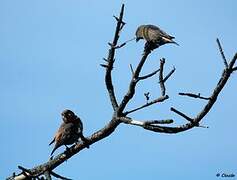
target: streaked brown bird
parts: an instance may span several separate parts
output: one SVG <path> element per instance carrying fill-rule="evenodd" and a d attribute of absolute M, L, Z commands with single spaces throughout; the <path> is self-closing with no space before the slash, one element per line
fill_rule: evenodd
<path fill-rule="evenodd" d="M 156 48 L 162 45 L 169 43 L 173 43 L 177 45 L 179 45 L 179 44 L 172 40 L 176 37 L 174 37 L 168 34 L 162 30 L 158 27 L 154 25 L 142 25 L 138 27 L 136 31 L 136 41 L 139 41 L 141 39 L 145 39 L 147 42 L 156 46 Z"/>
<path fill-rule="evenodd" d="M 51 141 L 49 145 L 50 145 L 53 143 L 55 143 L 54 149 L 52 150 L 51 155 L 53 154 L 56 149 L 63 145 L 67 146 L 72 144 L 78 142 L 79 138 L 87 145 L 87 148 L 89 148 L 88 141 L 83 135 L 83 126 L 82 122 L 79 117 L 74 114 L 71 110 L 66 109 L 61 113 L 63 122 L 60 126 L 58 130 L 55 135 L 54 139 Z"/>

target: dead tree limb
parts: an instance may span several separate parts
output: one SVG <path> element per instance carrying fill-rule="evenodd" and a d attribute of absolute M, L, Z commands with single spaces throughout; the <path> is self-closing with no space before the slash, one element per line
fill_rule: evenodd
<path fill-rule="evenodd" d="M 115 50 L 118 49 L 117 45 L 120 33 L 125 24 L 123 21 L 124 7 L 124 5 L 122 5 L 119 18 L 118 18 L 114 16 L 117 22 L 117 24 L 113 41 L 111 44 L 108 55 L 107 59 L 106 59 L 108 63 L 107 64 L 105 79 L 106 87 L 108 91 L 111 103 L 112 103 L 113 110 L 115 110 L 118 108 L 118 104 L 116 98 L 112 81 L 112 77 L 111 75 L 113 67 L 115 54 Z"/>
<path fill-rule="evenodd" d="M 166 93 L 166 89 L 164 83 L 163 72 L 165 61 L 165 60 L 163 57 L 160 61 L 160 67 L 159 80 L 161 91 L 162 96 L 164 96 Z"/>
<path fill-rule="evenodd" d="M 206 104 L 200 112 L 193 118 L 191 118 L 180 112 L 176 110 L 175 112 L 187 120 L 192 121 L 186 124 L 174 127 L 163 126 L 159 126 L 153 127 L 155 126 L 148 126 L 144 127 L 145 129 L 157 132 L 164 133 L 177 133 L 185 131 L 190 129 L 196 126 L 201 127 L 203 127 L 199 125 L 202 119 L 203 119 L 213 106 L 216 101 L 218 97 L 218 96 L 226 84 L 229 79 L 231 75 L 234 71 L 234 67 L 237 57 L 237 53 L 235 53 L 235 54 L 230 62 L 229 62 L 227 67 L 225 67 L 223 71 L 219 81 L 213 91 L 212 94 Z M 174 109 L 175 108 L 171 108 L 172 111 L 174 111 Z"/>
<path fill-rule="evenodd" d="M 228 64 L 226 58 L 224 54 L 224 52 L 222 48 L 221 44 L 218 38 L 216 39 L 218 46 L 219 50 L 223 60 L 223 62 L 226 68 L 228 67 Z"/>
<path fill-rule="evenodd" d="M 201 99 L 206 100 L 210 100 L 210 98 L 208 97 L 209 98 L 201 96 L 201 94 L 200 93 L 196 94 L 192 93 L 179 93 L 179 95 L 184 96 L 189 96 L 189 97 Z"/>
<path fill-rule="evenodd" d="M 174 66 L 173 68 L 166 76 L 163 80 L 164 83 L 168 80 L 175 71 L 176 69 Z"/>
<path fill-rule="evenodd" d="M 129 114 L 142 109 L 152 105 L 158 103 L 162 102 L 169 98 L 169 96 L 167 95 L 163 96 L 162 96 L 150 102 L 148 102 L 145 104 L 141 106 L 131 110 L 127 111 L 123 113 L 125 116 Z"/>

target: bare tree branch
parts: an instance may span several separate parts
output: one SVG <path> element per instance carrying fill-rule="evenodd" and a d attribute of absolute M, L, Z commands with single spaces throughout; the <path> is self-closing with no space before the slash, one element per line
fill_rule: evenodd
<path fill-rule="evenodd" d="M 226 69 L 230 70 L 233 70 L 237 57 L 237 53 L 235 53 L 234 57 L 232 59 L 229 64 L 228 68 Z"/>
<path fill-rule="evenodd" d="M 164 96 L 166 92 L 166 89 L 164 83 L 163 74 L 163 70 L 165 62 L 165 60 L 163 57 L 160 61 L 160 66 L 159 81 L 160 87 L 162 96 Z"/>
<path fill-rule="evenodd" d="M 167 95 L 163 96 L 162 96 L 156 99 L 141 106 L 132 110 L 127 111 L 123 113 L 125 116 L 136 111 L 140 110 L 144 108 L 160 102 L 162 102 L 169 98 L 169 96 Z"/>
<path fill-rule="evenodd" d="M 153 76 L 158 72 L 159 72 L 160 69 L 154 71 L 153 72 L 143 76 L 138 77 L 138 80 L 144 80 Z"/>
<path fill-rule="evenodd" d="M 52 171 L 51 170 L 51 175 L 59 179 L 66 180 L 73 180 L 68 178 L 67 178 L 60 175 Z"/>
<path fill-rule="evenodd" d="M 181 116 L 187 120 L 188 121 L 193 123 L 193 119 L 189 117 L 183 113 L 179 111 L 172 107 L 171 108 L 170 110 Z"/>
<path fill-rule="evenodd" d="M 224 69 L 222 74 L 218 83 L 214 89 L 212 94 L 209 99 L 207 103 L 200 112 L 200 113 L 197 114 L 196 117 L 192 118 L 189 117 L 174 108 L 170 109 L 180 115 L 186 119 L 190 120 L 192 122 L 186 123 L 186 124 L 174 127 L 166 126 L 152 125 L 148 125 L 144 126 L 144 124 L 138 121 L 135 121 L 128 124 L 132 124 L 140 126 L 141 126 L 145 129 L 148 130 L 161 133 L 167 133 L 171 134 L 173 133 L 177 133 L 181 132 L 186 131 L 194 127 L 198 127 L 209 128 L 205 126 L 203 126 L 199 124 L 201 121 L 210 110 L 216 101 L 218 96 L 222 90 L 226 83 L 228 81 L 233 69 L 233 67 L 236 61 L 237 57 L 237 53 L 236 53 L 230 62 L 227 68 Z"/>
<path fill-rule="evenodd" d="M 197 98 L 206 100 L 210 100 L 210 98 L 208 97 L 209 98 L 201 96 L 201 94 L 200 93 L 196 94 L 190 93 L 179 93 L 179 95 L 184 96 L 188 96 L 193 98 Z"/>
<path fill-rule="evenodd" d="M 230 76 L 233 71 L 232 70 L 237 58 L 237 53 L 236 53 L 230 62 L 228 66 L 228 67 L 223 70 L 222 74 L 218 83 L 214 89 L 212 94 L 206 105 L 203 108 L 196 116 L 196 117 L 190 119 L 193 119 L 193 121 L 184 125 L 174 127 L 170 127 L 166 126 L 166 127 L 161 126 L 157 126 L 155 127 L 149 126 L 145 127 L 145 129 L 156 132 L 165 133 L 177 133 L 185 131 L 190 129 L 198 125 L 201 127 L 203 127 L 199 125 L 200 122 L 210 110 L 216 101 L 218 96 L 229 79 Z"/>
<path fill-rule="evenodd" d="M 148 93 L 144 93 L 144 95 L 146 99 L 147 102 L 147 104 L 150 98 L 150 92 L 146 92 Z"/>
<path fill-rule="evenodd" d="M 237 69 L 237 67 L 233 67 L 232 70 L 232 71 L 236 71 Z"/>
<path fill-rule="evenodd" d="M 131 63 L 130 65 L 130 69 L 133 77 L 134 74 L 134 71 Z"/>
<path fill-rule="evenodd" d="M 221 44 L 218 38 L 216 39 L 218 46 L 219 50 L 221 54 L 225 67 L 228 67 L 228 64 L 226 58 L 224 54 L 224 52 L 222 48 Z"/>
<path fill-rule="evenodd" d="M 163 80 L 164 83 L 168 80 L 175 71 L 176 69 L 174 66 L 173 69 L 170 71 L 171 72 L 167 74 L 167 75 Z"/>
<path fill-rule="evenodd" d="M 117 112 L 119 116 L 123 114 L 122 113 L 128 102 L 131 100 L 135 93 L 135 88 L 138 81 L 138 78 L 141 70 L 147 58 L 150 53 L 151 52 L 149 48 L 144 48 L 144 52 L 142 57 L 138 65 L 135 70 L 131 80 L 130 83 L 128 91 L 125 96 L 124 96 L 122 101 L 118 108 Z"/>
<path fill-rule="evenodd" d="M 26 177 L 29 178 L 33 177 L 32 176 L 31 172 L 27 169 L 21 166 L 18 166 L 19 169 L 22 170 L 22 174 Z"/>
<path fill-rule="evenodd" d="M 105 81 L 106 85 L 109 95 L 112 106 L 114 110 L 116 110 L 118 106 L 117 100 L 116 99 L 113 85 L 112 80 L 111 73 L 113 68 L 115 52 L 117 44 L 119 37 L 120 32 L 125 23 L 123 21 L 124 8 L 124 4 L 123 4 L 121 9 L 119 18 L 116 18 L 117 22 L 117 24 L 114 37 L 113 42 L 109 51 L 107 59 L 108 62 L 106 70 Z"/>

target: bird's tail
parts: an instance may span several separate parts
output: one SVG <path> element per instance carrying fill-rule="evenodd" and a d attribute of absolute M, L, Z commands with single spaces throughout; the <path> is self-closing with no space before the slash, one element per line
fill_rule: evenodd
<path fill-rule="evenodd" d="M 55 146 L 50 155 L 52 156 L 54 152 L 57 148 Z"/>
<path fill-rule="evenodd" d="M 55 137 L 49 144 L 49 146 L 55 142 Z"/>
<path fill-rule="evenodd" d="M 172 40 L 169 42 L 175 44 L 178 46 L 180 46 L 178 43 Z"/>
<path fill-rule="evenodd" d="M 80 139 L 81 137 L 81 139 L 85 144 L 88 149 L 89 149 L 89 142 L 87 138 L 86 139 L 82 133 Z"/>
<path fill-rule="evenodd" d="M 166 43 L 171 43 L 175 44 L 179 46 L 179 44 L 173 40 L 175 38 L 173 37 L 169 38 L 165 37 L 162 37 L 163 41 Z"/>
<path fill-rule="evenodd" d="M 55 151 L 55 150 L 60 146 L 56 144 L 52 151 L 50 155 L 52 156 Z"/>

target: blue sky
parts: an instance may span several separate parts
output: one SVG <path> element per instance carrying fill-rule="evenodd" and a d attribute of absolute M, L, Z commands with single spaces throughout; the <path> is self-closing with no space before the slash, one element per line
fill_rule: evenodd
<path fill-rule="evenodd" d="M 144 24 L 153 24 L 157 25 L 175 37 L 180 46 L 166 45 L 154 51 L 146 63 L 142 73 L 148 73 L 159 67 L 159 58 L 166 57 L 165 72 L 168 73 L 175 65 L 176 71 L 173 77 L 167 82 L 167 92 L 170 97 L 164 104 L 160 104 L 130 115 L 137 119 L 162 119 L 173 118 L 176 124 L 185 124 L 185 120 L 170 112 L 169 108 L 173 106 L 191 116 L 197 114 L 206 102 L 178 96 L 178 92 L 187 92 L 200 93 L 204 96 L 209 96 L 218 81 L 223 68 L 223 64 L 215 40 L 219 36 L 228 59 L 232 58 L 236 50 L 237 35 L 236 10 L 237 3 L 233 0 L 225 1 L 210 0 L 190 1 L 185 0 L 175 1 L 159 1 L 155 0 L 137 1 L 96 1 L 54 0 L 50 1 L 10 0 L 0 0 L 0 80 L 1 84 L 0 103 L 1 134 L 0 139 L 2 146 L 0 150 L 0 179 L 7 177 L 21 165 L 28 168 L 47 161 L 52 148 L 47 145 L 51 140 L 60 123 L 60 112 L 68 107 L 83 119 L 85 130 L 85 135 L 89 135 L 105 125 L 110 119 L 112 115 L 112 110 L 104 84 L 104 69 L 98 65 L 102 62 L 102 58 L 107 56 L 108 47 L 107 43 L 112 40 L 115 27 L 115 22 L 112 16 L 118 14 L 122 3 L 125 3 L 125 15 L 124 19 L 127 23 L 121 35 L 120 43 L 133 37 L 137 26 Z M 109 137 L 91 146 L 90 150 L 84 150 L 57 168 L 55 171 L 73 179 L 139 179 L 190 179 L 194 180 L 205 179 L 217 179 L 216 173 L 234 173 L 237 177 L 237 169 L 236 158 L 237 147 L 235 139 L 237 122 L 235 114 L 237 103 L 236 89 L 237 75 L 233 74 L 210 113 L 203 119 L 202 124 L 211 127 L 207 129 L 197 128 L 175 135 L 153 133 L 140 128 L 122 125 Z M 128 64 L 136 65 L 141 55 L 144 42 L 136 43 L 132 41 L 117 52 L 116 60 L 113 77 L 117 96 L 120 100 L 127 89 L 131 75 Z M 160 95 L 157 76 L 138 85 L 137 93 L 133 102 L 129 104 L 129 109 L 144 103 L 143 93 L 149 91 L 152 99 Z M 58 149 L 56 153 L 62 152 L 64 147 Z"/>

